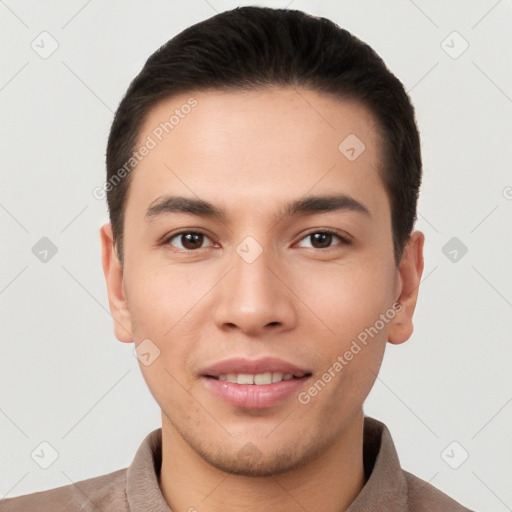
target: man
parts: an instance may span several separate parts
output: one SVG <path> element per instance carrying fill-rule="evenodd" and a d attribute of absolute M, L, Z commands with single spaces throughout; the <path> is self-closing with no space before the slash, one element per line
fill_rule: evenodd
<path fill-rule="evenodd" d="M 386 343 L 402 344 L 412 335 L 412 322 L 423 266 L 423 233 L 413 230 L 421 173 L 420 143 L 412 106 L 403 87 L 371 48 L 326 19 L 312 17 L 298 11 L 248 7 L 225 12 L 188 28 L 154 53 L 130 86 L 117 111 L 108 141 L 106 186 L 111 223 L 101 227 L 103 264 L 116 337 L 122 342 L 135 343 L 142 373 L 162 412 L 162 426 L 145 438 L 130 468 L 49 491 L 4 500 L 0 510 L 200 511 L 457 511 L 469 510 L 427 483 L 402 470 L 388 429 L 380 421 L 363 415 L 363 404 L 379 372 Z"/>

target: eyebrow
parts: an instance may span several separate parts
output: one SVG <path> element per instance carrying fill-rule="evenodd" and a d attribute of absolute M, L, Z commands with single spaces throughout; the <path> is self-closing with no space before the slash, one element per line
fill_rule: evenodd
<path fill-rule="evenodd" d="M 349 195 L 343 194 L 337 194 L 333 195 L 329 195 L 309 196 L 287 203 L 282 211 L 282 217 L 287 217 L 303 215 L 312 215 L 316 214 L 342 210 L 351 211 L 370 217 L 372 216 L 369 210 L 366 206 Z M 179 213 L 186 213 L 222 221 L 226 221 L 226 213 L 211 203 L 201 199 L 191 198 L 180 196 L 163 196 L 158 198 L 150 204 L 145 215 L 145 220 L 150 221 L 154 218 L 164 214 Z"/>

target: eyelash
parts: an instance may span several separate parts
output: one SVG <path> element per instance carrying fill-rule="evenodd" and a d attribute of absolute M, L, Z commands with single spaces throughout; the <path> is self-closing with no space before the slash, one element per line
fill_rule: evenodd
<path fill-rule="evenodd" d="M 321 230 L 317 229 L 305 234 L 299 241 L 299 242 L 310 236 L 314 234 L 320 233 L 334 236 L 340 239 L 341 241 L 340 245 L 350 245 L 352 241 L 347 238 L 341 235 L 337 232 L 329 229 Z M 206 233 L 199 229 L 195 230 L 184 230 L 173 234 L 167 237 L 163 240 L 162 245 L 170 245 L 171 240 L 181 235 L 188 234 L 200 234 L 208 238 L 210 238 Z M 178 248 L 179 252 L 184 252 L 188 253 L 197 252 L 200 250 L 206 248 L 199 248 L 197 249 L 179 249 Z M 336 247 L 337 246 L 329 246 L 331 247 L 316 249 L 318 248 L 308 248 L 315 250 L 325 252 Z"/>

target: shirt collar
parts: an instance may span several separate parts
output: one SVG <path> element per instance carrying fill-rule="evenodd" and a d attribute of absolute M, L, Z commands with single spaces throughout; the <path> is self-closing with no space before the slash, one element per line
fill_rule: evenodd
<path fill-rule="evenodd" d="M 365 512 L 376 509 L 377 504 L 379 512 L 408 512 L 407 497 L 407 483 L 390 433 L 385 424 L 371 417 L 364 417 L 363 459 L 365 472 L 367 480 L 365 485 L 359 494 L 345 512 Z"/>
<path fill-rule="evenodd" d="M 407 512 L 407 485 L 390 432 L 382 422 L 370 417 L 364 417 L 363 460 L 367 482 L 355 500 L 349 507 L 346 512 L 366 512 L 374 509 L 377 504 L 380 512 Z M 159 485 L 159 477 L 162 459 L 162 430 L 159 428 L 150 433 L 144 440 L 137 451 L 134 459 L 127 472 L 126 489 L 127 499 L 131 512 L 171 512 L 161 492 Z"/>

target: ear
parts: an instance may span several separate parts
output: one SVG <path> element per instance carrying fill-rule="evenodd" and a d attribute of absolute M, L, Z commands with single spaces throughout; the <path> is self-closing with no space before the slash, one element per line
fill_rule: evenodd
<path fill-rule="evenodd" d="M 113 238 L 113 234 L 111 224 L 109 223 L 104 225 L 100 228 L 100 232 L 102 248 L 102 264 L 106 282 L 110 309 L 114 323 L 114 331 L 115 335 L 119 341 L 128 343 L 133 341 L 132 326 L 123 286 L 123 269 L 120 264 Z"/>
<path fill-rule="evenodd" d="M 419 231 L 415 231 L 411 236 L 405 247 L 399 266 L 398 272 L 399 284 L 399 295 L 397 302 L 401 304 L 401 308 L 393 318 L 388 336 L 388 342 L 395 344 L 399 344 L 408 340 L 413 332 L 413 315 L 416 305 L 419 286 L 424 266 L 423 252 L 424 240 L 425 238 L 423 233 Z"/>

